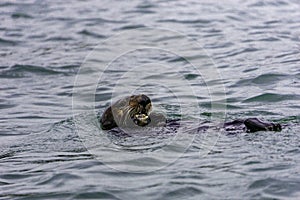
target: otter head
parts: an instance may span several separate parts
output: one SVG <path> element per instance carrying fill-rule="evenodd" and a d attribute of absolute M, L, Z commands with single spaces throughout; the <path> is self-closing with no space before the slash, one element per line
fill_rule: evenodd
<path fill-rule="evenodd" d="M 131 108 L 130 113 L 130 117 L 136 125 L 140 126 L 144 126 L 148 125 L 151 121 L 149 114 L 151 110 L 152 106 L 151 101 L 149 97 L 143 94 L 139 95 L 132 95 L 129 100 L 129 105 Z"/>

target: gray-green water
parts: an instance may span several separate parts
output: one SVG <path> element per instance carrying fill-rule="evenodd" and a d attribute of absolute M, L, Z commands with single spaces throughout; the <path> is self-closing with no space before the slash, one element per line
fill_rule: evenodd
<path fill-rule="evenodd" d="M 300 139 L 299 135 L 300 39 L 300 3 L 295 0 L 271 1 L 250 0 L 244 1 L 78 1 L 28 1 L 0 1 L 0 8 L 0 107 L 1 111 L 0 124 L 0 199 L 296 199 L 300 198 Z M 161 111 L 170 118 L 183 117 L 184 121 L 176 132 L 168 130 L 161 134 L 156 133 L 127 135 L 107 134 L 100 130 L 96 115 L 101 114 L 111 101 L 132 93 L 147 93 L 153 101 L 154 109 Z M 282 132 L 268 132 L 227 134 L 214 129 L 196 134 L 192 127 L 208 121 L 212 123 L 222 121 L 226 113 L 226 121 L 238 118 L 255 117 L 287 124 Z M 140 45 L 145 45 L 152 48 L 137 48 L 133 51 L 127 51 Z M 107 62 L 111 62 L 109 68 L 105 69 Z"/>

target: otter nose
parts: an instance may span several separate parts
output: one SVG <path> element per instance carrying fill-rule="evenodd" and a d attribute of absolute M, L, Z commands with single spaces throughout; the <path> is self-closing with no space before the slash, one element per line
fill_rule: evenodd
<path fill-rule="evenodd" d="M 138 97 L 138 100 L 139 104 L 143 106 L 143 107 L 147 107 L 145 106 L 151 102 L 149 98 L 150 97 L 148 97 L 145 95 L 141 95 L 139 99 Z"/>

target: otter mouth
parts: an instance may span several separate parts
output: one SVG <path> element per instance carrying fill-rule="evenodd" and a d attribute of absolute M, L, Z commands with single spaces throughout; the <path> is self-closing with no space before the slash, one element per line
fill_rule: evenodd
<path fill-rule="evenodd" d="M 144 126 L 148 125 L 151 121 L 150 117 L 146 114 L 140 114 L 142 113 L 138 114 L 137 114 L 133 116 L 133 121 L 136 125 L 140 126 Z"/>

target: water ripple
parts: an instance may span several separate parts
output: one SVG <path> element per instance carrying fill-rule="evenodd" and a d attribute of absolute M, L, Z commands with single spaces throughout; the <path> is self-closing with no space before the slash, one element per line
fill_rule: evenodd
<path fill-rule="evenodd" d="M 71 65 L 61 66 L 56 68 L 52 68 L 40 66 L 28 65 L 23 65 L 17 64 L 0 71 L 0 77 L 5 78 L 22 78 L 28 76 L 30 75 L 28 74 L 45 75 L 55 75 L 57 74 L 72 75 L 68 72 L 72 72 L 75 71 L 73 70 L 78 68 L 79 67 L 75 65 Z"/>
<path fill-rule="evenodd" d="M 298 95 L 285 95 L 281 94 L 267 93 L 263 93 L 265 94 L 260 94 L 256 96 L 248 98 L 243 101 L 244 103 L 255 102 L 276 102 L 292 100 L 300 100 L 300 96 Z"/>

